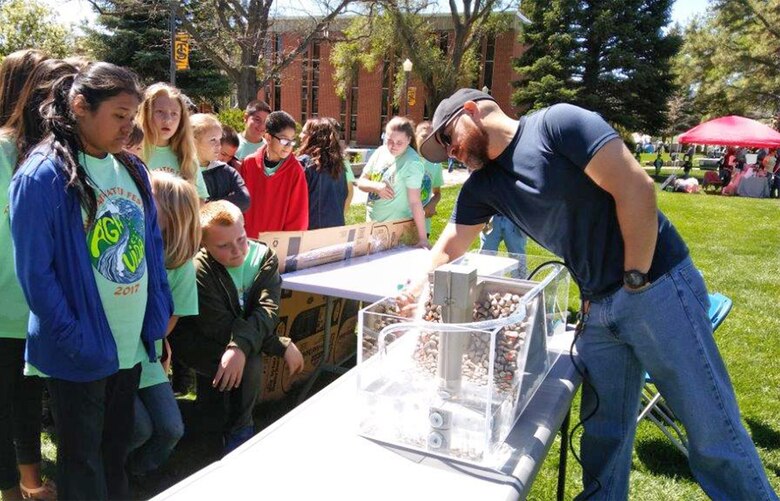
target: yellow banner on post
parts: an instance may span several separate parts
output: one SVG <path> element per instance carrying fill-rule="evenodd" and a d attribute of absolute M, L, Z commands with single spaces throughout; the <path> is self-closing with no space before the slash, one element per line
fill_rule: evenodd
<path fill-rule="evenodd" d="M 416 103 L 416 87 L 409 87 L 407 91 L 407 98 L 408 106 L 410 107 L 414 107 Z"/>
<path fill-rule="evenodd" d="M 175 37 L 174 46 L 174 59 L 177 71 L 188 70 L 189 66 L 190 36 L 185 32 L 177 32 Z"/>

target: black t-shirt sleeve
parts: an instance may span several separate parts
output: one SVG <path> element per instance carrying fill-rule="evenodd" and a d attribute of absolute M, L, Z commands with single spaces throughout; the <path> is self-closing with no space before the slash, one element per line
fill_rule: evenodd
<path fill-rule="evenodd" d="M 619 136 L 617 132 L 598 114 L 570 104 L 558 104 L 550 107 L 547 111 L 544 118 L 544 129 L 548 135 L 549 144 L 554 151 L 561 154 L 567 158 L 575 165 L 584 169 L 593 157 L 606 143 Z"/>
<path fill-rule="evenodd" d="M 483 197 L 486 193 L 485 188 L 480 186 L 478 179 L 480 173 L 475 172 L 464 184 L 456 200 L 450 220 L 450 222 L 457 224 L 471 225 L 482 224 L 488 221 L 497 211 L 492 207 L 483 201 Z"/>

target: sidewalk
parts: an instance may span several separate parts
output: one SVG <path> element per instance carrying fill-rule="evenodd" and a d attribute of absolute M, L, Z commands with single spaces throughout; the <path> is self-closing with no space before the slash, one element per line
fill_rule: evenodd
<path fill-rule="evenodd" d="M 445 187 L 463 184 L 467 178 L 469 174 L 467 169 L 456 169 L 450 174 L 445 168 L 443 171 L 444 185 Z M 353 192 L 353 197 L 350 205 L 363 205 L 366 203 L 368 194 L 362 191 L 355 186 Z"/>

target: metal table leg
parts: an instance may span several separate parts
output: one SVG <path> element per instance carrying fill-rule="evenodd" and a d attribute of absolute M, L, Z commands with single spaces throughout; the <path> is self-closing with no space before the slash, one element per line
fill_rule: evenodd
<path fill-rule="evenodd" d="M 569 409 L 561 426 L 560 432 L 561 436 L 561 442 L 559 460 L 558 482 L 557 489 L 557 493 L 556 497 L 557 501 L 563 501 L 565 493 L 566 470 L 567 462 L 569 436 L 570 418 L 571 411 Z"/>

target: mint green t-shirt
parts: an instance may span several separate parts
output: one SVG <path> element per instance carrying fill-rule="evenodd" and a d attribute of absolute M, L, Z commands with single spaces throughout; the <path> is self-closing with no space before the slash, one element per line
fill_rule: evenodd
<path fill-rule="evenodd" d="M 85 228 L 87 248 L 102 305 L 117 348 L 119 369 L 130 369 L 148 356 L 141 339 L 141 334 L 148 296 L 148 278 L 145 254 L 145 225 L 143 201 L 139 192 L 129 173 L 110 153 L 102 160 L 79 152 L 79 156 L 97 196 L 96 220 L 90 227 Z M 29 375 L 45 375 L 28 363 L 24 372 Z M 86 226 L 87 214 L 82 208 L 82 216 Z"/>
<path fill-rule="evenodd" d="M 240 304 L 243 311 L 247 293 L 251 287 L 260 268 L 263 263 L 263 259 L 267 250 L 266 246 L 255 241 L 249 241 L 249 249 L 246 257 L 242 265 L 226 269 L 231 277 L 237 290 Z"/>
<path fill-rule="evenodd" d="M 411 218 L 412 214 L 408 199 L 407 189 L 421 189 L 425 170 L 420 157 L 413 148 L 407 148 L 405 152 L 398 157 L 394 157 L 385 146 L 381 146 L 372 156 L 364 170 L 364 174 L 372 181 L 383 181 L 391 186 L 395 194 L 394 198 L 390 200 L 381 199 L 376 193 L 368 193 L 367 210 L 367 221 L 384 221 Z"/>
<path fill-rule="evenodd" d="M 427 160 L 422 159 L 425 171 L 424 173 L 421 191 L 421 201 L 424 208 L 431 200 L 434 194 L 434 188 L 440 188 L 444 183 L 441 164 L 428 162 Z M 426 220 L 426 230 L 430 235 L 431 227 L 431 219 L 429 216 Z"/>
<path fill-rule="evenodd" d="M 29 313 L 29 309 L 16 275 L 13 257 L 13 245 L 10 228 L 10 221 L 8 191 L 17 159 L 17 150 L 13 139 L 0 137 L 0 207 L 2 211 L 0 219 L 0 338 L 9 338 L 22 339 L 26 337 Z"/>
<path fill-rule="evenodd" d="M 355 183 L 356 179 L 352 167 L 351 163 L 345 156 L 344 161 L 344 166 L 346 178 L 347 183 L 351 185 Z"/>
<path fill-rule="evenodd" d="M 251 142 L 246 139 L 243 133 L 238 134 L 239 140 L 239 146 L 235 154 L 236 158 L 242 161 L 248 156 L 256 152 L 260 147 L 264 145 L 264 140 L 262 139 L 256 143 Z"/>
<path fill-rule="evenodd" d="M 159 170 L 175 174 L 181 176 L 181 169 L 179 161 L 176 155 L 170 146 L 163 147 L 155 146 L 146 164 L 151 171 Z M 209 199 L 208 191 L 202 175 L 202 169 L 198 168 L 196 172 L 195 186 L 199 198 L 204 199 Z"/>
<path fill-rule="evenodd" d="M 166 271 L 174 305 L 174 315 L 179 317 L 197 315 L 199 311 L 195 268 L 191 259 L 178 268 Z M 158 361 L 150 362 L 147 356 L 142 362 L 142 369 L 139 389 L 145 388 L 159 384 L 168 382 L 168 378 L 159 359 L 162 353 L 162 339 L 155 342 Z"/>

